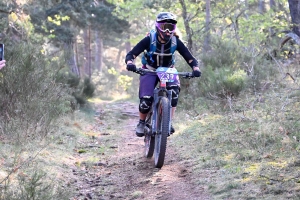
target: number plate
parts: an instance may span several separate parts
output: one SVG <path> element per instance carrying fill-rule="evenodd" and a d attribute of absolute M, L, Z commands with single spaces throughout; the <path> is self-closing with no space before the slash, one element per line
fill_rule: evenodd
<path fill-rule="evenodd" d="M 159 67 L 156 71 L 157 71 L 157 74 L 160 80 L 160 81 L 165 82 L 175 82 L 173 81 L 177 80 L 177 75 L 178 71 L 174 68 Z"/>

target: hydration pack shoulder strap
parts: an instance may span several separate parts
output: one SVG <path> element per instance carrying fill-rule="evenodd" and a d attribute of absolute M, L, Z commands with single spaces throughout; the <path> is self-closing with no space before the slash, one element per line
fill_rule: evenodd
<path fill-rule="evenodd" d="M 150 36 L 150 52 L 148 53 L 153 54 L 156 50 L 156 31 L 155 30 L 151 30 L 150 33 L 149 38 Z"/>
<path fill-rule="evenodd" d="M 150 64 L 147 62 L 146 55 L 152 62 L 153 60 L 152 55 L 156 54 L 157 55 L 168 55 L 170 54 L 159 53 L 161 54 L 156 53 L 155 54 L 157 41 L 156 36 L 156 31 L 152 29 L 149 33 L 150 41 L 150 48 L 149 52 L 143 54 L 145 55 L 142 58 L 142 64 L 147 65 L 145 64 Z M 173 57 L 172 63 L 174 64 L 175 62 L 175 58 L 174 54 L 176 50 L 177 46 L 177 40 L 176 36 L 172 36 L 171 42 L 170 53 Z"/>
<path fill-rule="evenodd" d="M 170 42 L 172 42 L 170 51 L 173 55 L 177 47 L 177 40 L 176 36 L 172 36 L 172 41 Z"/>
<path fill-rule="evenodd" d="M 155 30 L 151 30 L 150 33 L 150 52 L 148 53 L 154 53 L 156 50 L 156 34 L 157 34 Z M 173 54 L 174 54 L 175 50 L 176 52 L 177 44 L 177 40 L 176 36 L 172 36 L 171 43 L 172 41 L 171 46 L 170 53 Z"/>

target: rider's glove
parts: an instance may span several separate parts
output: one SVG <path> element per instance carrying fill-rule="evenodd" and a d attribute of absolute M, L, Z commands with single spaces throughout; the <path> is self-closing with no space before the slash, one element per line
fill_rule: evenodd
<path fill-rule="evenodd" d="M 128 63 L 126 68 L 128 71 L 132 71 L 135 72 L 136 70 L 136 65 L 132 63 Z"/>
<path fill-rule="evenodd" d="M 201 71 L 197 70 L 193 70 L 193 76 L 196 77 L 200 77 L 201 75 Z"/>

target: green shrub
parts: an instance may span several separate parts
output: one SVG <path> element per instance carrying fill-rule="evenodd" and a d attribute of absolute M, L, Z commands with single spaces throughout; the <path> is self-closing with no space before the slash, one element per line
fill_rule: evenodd
<path fill-rule="evenodd" d="M 56 77 L 56 82 L 61 83 L 68 85 L 68 87 L 73 88 L 79 87 L 78 86 L 80 82 L 80 77 L 79 77 L 73 73 L 70 72 L 68 68 L 64 68 L 61 70 L 60 71 Z"/>
<path fill-rule="evenodd" d="M 75 74 L 70 72 L 68 68 L 65 68 L 61 70 L 60 71 L 56 77 L 56 82 L 60 83 L 66 86 L 67 87 L 72 89 L 72 95 L 75 99 L 75 103 L 73 98 L 73 100 L 71 100 L 72 104 L 78 104 L 82 106 L 82 105 L 86 104 L 87 100 L 87 98 L 89 98 L 93 97 L 95 89 L 95 85 L 92 82 L 90 78 L 86 77 L 83 80 Z"/>
<path fill-rule="evenodd" d="M 83 84 L 83 88 L 82 93 L 85 97 L 89 98 L 93 97 L 95 89 L 95 85 L 91 82 L 91 79 L 86 77 L 84 80 Z"/>
<path fill-rule="evenodd" d="M 212 49 L 210 52 L 206 52 L 200 55 L 199 61 L 201 61 L 200 67 L 202 72 L 202 75 L 200 79 L 186 80 L 182 79 L 181 84 L 182 90 L 181 94 L 182 98 L 182 103 L 187 105 L 188 107 L 192 106 L 190 102 L 201 97 L 206 97 L 209 99 L 218 99 L 222 100 L 230 95 L 238 96 L 245 88 L 250 88 L 256 91 L 260 89 L 261 85 L 266 79 L 270 79 L 270 77 L 275 77 L 278 72 L 278 68 L 274 66 L 274 61 L 266 59 L 264 55 L 265 50 L 256 48 L 252 46 L 244 47 L 237 43 L 233 40 L 212 38 Z M 177 65 L 186 66 L 186 62 L 179 57 Z M 179 66 L 181 67 L 177 67 L 179 70 L 187 68 Z"/>
<path fill-rule="evenodd" d="M 1 70 L 0 87 L 1 96 L 0 97 L 0 126 L 1 128 L 0 135 L 14 138 L 17 141 L 25 140 L 29 137 L 46 136 L 51 129 L 50 127 L 59 116 L 70 110 L 70 106 L 68 88 L 62 87 L 62 85 L 55 82 L 54 77 L 58 70 L 53 63 L 48 62 L 48 58 L 44 55 L 41 52 L 36 46 L 29 43 L 20 43 L 11 49 L 7 48 L 6 54 L 7 66 Z"/>
<path fill-rule="evenodd" d="M 80 105 L 80 106 L 84 106 L 87 102 L 87 99 L 93 97 L 95 89 L 95 85 L 92 83 L 90 78 L 86 77 L 75 89 L 76 91 L 72 94 L 76 100 L 76 103 Z"/>
<path fill-rule="evenodd" d="M 217 40 L 212 42 L 212 45 L 213 49 L 210 53 L 202 54 L 201 59 L 202 63 L 203 61 L 203 66 L 210 66 L 214 69 L 212 70 L 223 68 L 227 66 L 229 66 L 232 68 L 238 68 L 239 66 L 239 60 L 243 59 L 243 55 L 238 46 L 233 43 L 229 41 L 223 41 L 219 39 Z"/>
<path fill-rule="evenodd" d="M 139 79 L 140 75 L 130 72 L 126 72 L 128 71 L 124 72 L 123 73 L 122 75 L 126 78 L 125 82 L 126 86 L 125 91 L 131 96 L 135 99 L 139 98 L 138 97 L 139 87 Z M 130 83 L 129 81 L 130 79 Z"/>
<path fill-rule="evenodd" d="M 247 75 L 245 71 L 243 70 L 236 70 L 238 71 L 234 71 L 231 75 L 227 76 L 225 80 L 224 81 L 224 90 L 227 91 L 228 91 L 236 95 L 237 95 L 245 88 L 247 80 Z"/>
<path fill-rule="evenodd" d="M 187 80 L 195 84 L 190 84 L 194 89 L 186 90 L 192 95 L 194 99 L 201 96 L 210 97 L 225 97 L 229 94 L 232 94 L 236 96 L 246 87 L 248 79 L 246 72 L 243 70 L 234 70 L 228 67 L 220 68 L 214 70 L 210 65 L 201 70 L 203 75 L 200 79 L 192 80 Z"/>
<path fill-rule="evenodd" d="M 136 97 L 138 89 L 139 75 L 131 72 L 125 71 L 119 71 L 112 67 L 108 69 L 107 67 L 103 68 L 102 73 L 96 76 L 93 76 L 93 80 L 97 86 L 98 87 L 94 90 L 102 99 L 113 99 L 116 94 L 121 94 L 125 92 L 130 95 Z"/>
<path fill-rule="evenodd" d="M 66 199 L 66 200 L 70 198 L 70 192 L 60 187 L 48 177 L 46 173 L 40 170 L 32 170 L 25 173 L 20 173 L 17 178 L 17 182 L 13 183 L 8 183 L 4 187 L 0 189 L 0 199 L 4 199 L 17 200 L 22 199 L 27 200 L 40 199 L 47 200 Z"/>
<path fill-rule="evenodd" d="M 133 78 L 129 76 L 125 75 L 120 75 L 118 78 L 118 86 L 120 86 L 123 91 L 127 91 L 133 84 L 132 83 Z"/>

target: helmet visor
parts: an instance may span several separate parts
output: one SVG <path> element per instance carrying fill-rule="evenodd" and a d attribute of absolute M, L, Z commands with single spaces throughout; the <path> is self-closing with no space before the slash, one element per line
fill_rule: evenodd
<path fill-rule="evenodd" d="M 168 23 L 161 23 L 157 22 L 156 25 L 156 26 L 160 31 L 164 32 L 168 31 L 168 32 L 172 33 L 174 32 L 176 28 L 176 24 Z"/>

